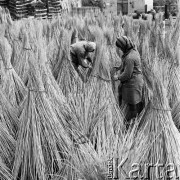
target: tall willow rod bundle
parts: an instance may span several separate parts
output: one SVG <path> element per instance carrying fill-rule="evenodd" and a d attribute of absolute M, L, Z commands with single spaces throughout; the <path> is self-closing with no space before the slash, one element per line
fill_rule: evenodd
<path fill-rule="evenodd" d="M 11 61 L 12 50 L 11 47 L 6 38 L 2 38 L 0 42 L 1 60 L 3 61 L 5 68 L 5 75 L 4 73 L 5 78 L 4 85 L 3 83 L 2 87 L 8 98 L 14 106 L 18 106 L 23 100 L 26 94 L 26 89 L 24 85 L 24 84 L 20 78 L 17 74 L 12 66 Z"/>
<path fill-rule="evenodd" d="M 48 99 L 51 104 L 53 111 L 56 115 L 58 118 L 59 122 L 64 129 L 65 129 L 68 136 L 68 137 L 72 138 L 72 140 L 75 144 L 74 151 L 73 148 L 69 149 L 67 155 L 71 157 L 69 158 L 73 161 L 68 163 L 74 169 L 73 172 L 78 168 L 79 171 L 85 172 L 84 168 L 88 168 L 91 162 L 91 164 L 97 163 L 97 162 L 93 160 L 96 155 L 95 151 L 93 151 L 92 146 L 91 146 L 87 144 L 82 144 L 84 143 L 80 141 L 84 134 L 82 130 L 78 125 L 78 120 L 74 115 L 73 117 L 73 112 L 71 112 L 61 92 L 52 76 L 47 66 L 45 69 L 45 64 L 47 60 L 45 51 L 43 51 L 43 44 L 40 39 L 38 40 L 41 41 L 37 45 L 39 49 L 37 62 L 39 69 L 40 74 L 42 78 L 42 82 L 44 87 L 46 91 L 46 94 Z M 63 173 L 67 174 L 68 172 L 67 158 L 62 165 L 66 165 L 62 168 L 65 168 L 65 172 Z M 63 175 L 61 169 L 56 173 L 52 174 L 52 177 L 58 177 L 58 175 L 62 176 Z M 77 158 L 81 159 L 87 162 L 87 166 L 83 165 L 77 161 Z M 70 172 L 70 177 L 72 177 L 74 173 Z M 80 168 L 77 164 L 81 164 Z M 82 166 L 86 166 L 84 167 L 82 169 Z"/>
<path fill-rule="evenodd" d="M 154 72 L 158 72 L 158 76 L 160 76 L 162 82 L 167 91 L 167 96 L 170 108 L 172 108 L 172 114 L 174 123 L 179 127 L 179 123 L 178 114 L 179 112 L 177 106 L 178 108 L 179 99 L 180 95 L 179 94 L 179 86 L 180 82 L 179 77 L 179 68 L 172 59 L 172 57 L 165 56 L 164 58 L 160 57 L 155 60 L 151 67 L 153 73 Z M 174 118 L 175 116 L 175 120 Z"/>
<path fill-rule="evenodd" d="M 15 152 L 15 148 L 16 142 L 13 136 L 10 135 L 8 128 L 4 125 L 2 121 L 0 123 L 0 131 L 1 129 L 0 134 L 0 158 L 7 167 L 11 170 L 12 170 L 12 165 L 14 160 Z"/>
<path fill-rule="evenodd" d="M 74 27 L 76 27 L 76 25 L 78 22 L 79 21 L 83 23 L 84 26 L 83 20 L 82 22 L 82 17 L 77 15 L 71 16 L 66 15 L 68 14 L 64 14 L 64 17 L 63 15 L 61 20 L 58 20 L 60 26 L 64 27 L 69 30 L 70 30 Z"/>
<path fill-rule="evenodd" d="M 1 59 L 0 64 L 0 85 L 1 89 L 3 85 L 4 84 L 6 79 L 5 74 L 5 69 L 3 61 Z"/>
<path fill-rule="evenodd" d="M 178 105 L 180 101 L 180 96 L 179 92 L 180 88 L 180 82 L 179 71 L 180 71 L 179 67 L 173 67 L 175 68 L 171 68 L 168 75 L 169 75 L 169 79 L 168 90 L 169 94 L 168 92 L 168 97 L 170 106 L 172 109 L 172 115 L 174 118 L 173 117 L 174 122 L 177 126 L 178 127 L 179 127 L 180 119 L 178 118 L 177 118 L 179 113 L 179 109 L 176 107 L 180 107 Z"/>
<path fill-rule="evenodd" d="M 11 45 L 12 51 L 11 64 L 12 62 L 13 67 L 15 67 L 18 62 L 20 58 L 21 52 L 23 48 L 22 45 L 23 45 L 22 38 L 22 28 L 23 24 L 24 24 L 22 20 L 18 20 L 20 21 L 14 21 L 12 24 L 12 25 L 6 27 L 5 36 L 7 39 L 10 45 Z"/>
<path fill-rule="evenodd" d="M 48 56 L 48 60 L 52 70 L 52 72 L 56 80 L 58 78 L 59 70 L 60 69 L 62 65 L 62 61 L 63 61 L 66 55 L 66 51 L 63 49 L 65 49 L 67 45 L 66 44 L 67 31 L 63 26 L 60 30 L 59 28 L 59 35 L 56 36 L 58 37 L 54 37 L 54 40 L 50 41 L 52 42 L 48 45 L 47 49 L 48 51 L 47 58 Z M 53 41 L 56 39 L 59 39 L 57 40 L 56 41 L 56 42 Z M 71 32 L 68 33 L 70 34 L 69 37 L 71 34 Z M 53 46 L 53 51 L 52 49 Z"/>
<path fill-rule="evenodd" d="M 179 14 L 176 20 L 175 26 L 174 27 L 171 33 L 171 38 L 169 38 L 173 41 L 171 41 L 172 49 L 176 48 L 176 47 L 178 43 L 179 38 L 180 38 L 179 34 L 180 28 L 179 30 L 180 24 L 180 14 Z"/>
<path fill-rule="evenodd" d="M 69 134 L 69 136 L 72 136 L 72 128 L 74 132 L 77 131 L 81 132 L 81 130 L 79 126 L 78 121 L 72 110 L 67 102 L 66 98 L 63 94 L 61 89 L 55 80 L 53 76 L 49 66 L 45 63 L 47 62 L 46 52 L 43 45 L 43 43 L 39 38 L 39 44 L 37 44 L 39 50 L 38 51 L 37 58 L 38 66 L 39 66 L 43 84 L 46 91 L 47 97 L 52 104 L 54 111 L 59 119 L 59 120 L 61 124 L 66 130 Z"/>
<path fill-rule="evenodd" d="M 147 22 L 142 20 L 140 20 L 139 23 L 139 30 L 138 34 L 139 32 L 138 38 L 139 36 L 139 40 L 136 39 L 138 47 L 137 45 L 137 49 L 139 50 L 141 56 L 142 56 L 147 52 L 148 55 L 150 48 L 152 48 L 152 47 L 149 47 L 151 43 L 150 44 L 151 40 L 150 35 L 152 34 L 150 30 Z M 153 49 L 154 48 L 157 46 L 154 47 L 153 45 Z M 154 44 L 154 41 L 153 42 Z M 153 53 L 154 55 L 154 52 Z"/>
<path fill-rule="evenodd" d="M 19 121 L 18 117 L 19 113 L 17 107 L 14 107 L 4 93 L 4 90 L 3 92 L 1 88 L 0 90 L 0 96 L 1 94 L 0 103 L 0 115 L 1 119 L 0 117 L 2 123 L 7 127 L 7 129 L 10 135 L 15 139 L 16 139 L 16 135 L 19 127 Z"/>
<path fill-rule="evenodd" d="M 132 25 L 133 21 L 132 17 L 124 16 L 124 28 L 123 26 L 124 30 L 124 34 L 127 36 L 132 37 L 133 35 L 133 30 Z"/>
<path fill-rule="evenodd" d="M 27 93 L 27 90 L 22 80 L 21 79 L 17 74 L 13 68 L 11 69 L 9 69 L 6 74 L 7 76 L 6 80 L 4 84 L 3 90 L 5 91 L 3 92 L 6 92 L 8 97 L 11 102 L 12 103 L 16 106 L 19 106 L 25 97 Z"/>
<path fill-rule="evenodd" d="M 9 12 L 8 9 L 7 9 L 0 7 L 0 23 L 11 24 L 12 24 L 12 20 Z"/>
<path fill-rule="evenodd" d="M 81 94 L 71 94 L 72 98 L 70 105 L 74 113 L 77 114 L 79 127 L 82 133 L 82 137 L 76 142 L 82 143 L 91 142 L 95 148 L 98 153 L 98 157 L 104 161 L 107 160 L 109 156 L 116 153 L 115 146 L 117 145 L 112 140 L 115 136 L 117 140 L 118 138 L 118 142 L 121 142 L 122 136 L 121 127 L 116 125 L 116 121 L 119 126 L 119 121 L 121 121 L 122 117 L 118 109 L 117 113 L 116 111 L 117 109 L 111 104 L 113 103 L 109 101 L 111 97 L 108 98 L 108 96 L 104 97 L 102 91 L 106 91 L 108 95 L 108 90 L 109 82 L 107 85 L 105 90 L 105 82 L 103 86 L 102 86 L 101 80 L 97 80 L 97 84 L 101 84 L 102 88 L 101 90 L 98 86 L 99 85 L 87 86 L 85 93 Z M 93 166 L 89 166 L 88 172 L 84 171 L 83 174 L 86 172 L 85 178 L 89 179 L 88 176 L 92 176 L 92 173 L 87 174 L 92 167 Z M 85 163 L 80 163 L 80 169 L 84 170 L 84 166 L 86 166 L 86 161 L 82 161 Z M 101 169 L 105 169 L 103 165 L 97 173 L 101 174 Z M 94 178 L 95 179 L 101 178 L 96 175 Z M 106 174 L 106 171 L 103 171 L 103 174 Z M 98 161 L 93 162 L 96 164 Z M 114 115 L 112 113 L 114 109 Z M 91 172 L 95 172 L 92 169 Z M 95 83 L 96 81 L 91 81 Z M 112 96 L 114 94 L 111 92 Z M 107 101 L 103 100 L 107 99 Z"/>
<path fill-rule="evenodd" d="M 104 167 L 102 166 L 103 162 L 102 159 L 99 158 L 93 147 L 89 145 L 79 145 L 81 146 L 80 150 L 77 151 L 76 149 L 70 153 L 72 160 L 74 164 L 72 167 L 77 175 L 77 176 L 75 177 L 89 180 L 93 179 L 94 180 L 102 180 L 106 179 L 106 167 Z M 69 174 L 68 178 L 72 178 L 75 176 L 71 176 L 74 174 L 70 173 Z M 83 147 L 84 146 L 86 147 L 86 150 L 84 147 Z M 88 146 L 90 147 L 88 148 L 87 148 Z M 72 172 L 72 170 L 70 171 Z"/>
<path fill-rule="evenodd" d="M 47 53 L 48 57 L 48 61 L 51 63 L 52 69 L 53 72 L 55 71 L 56 72 L 56 70 L 58 62 L 62 62 L 60 61 L 62 58 L 62 48 L 63 50 L 62 44 L 64 43 L 62 38 L 64 29 L 64 27 L 61 27 L 57 29 L 57 27 L 55 27 L 53 31 L 53 27 L 52 29 L 53 33 L 51 39 L 47 45 L 48 46 L 47 50 L 48 54 Z M 55 74 L 55 73 L 52 73 L 54 74 Z"/>
<path fill-rule="evenodd" d="M 69 147 L 71 146 L 70 140 L 65 130 L 62 126 L 60 122 L 53 109 L 52 104 L 48 99 L 43 85 L 42 80 L 38 66 L 37 62 L 32 58 L 29 62 L 30 67 L 29 74 L 28 86 L 29 90 L 27 98 L 25 100 L 24 107 L 20 117 L 20 127 L 18 132 L 18 136 L 13 171 L 13 177 L 16 178 L 20 177 L 22 179 L 34 179 L 32 180 L 41 179 L 45 179 L 49 177 L 49 175 L 54 174 L 60 170 L 63 166 L 61 162 L 63 158 L 67 157 Z"/>
<path fill-rule="evenodd" d="M 97 25 L 96 17 L 92 14 L 92 17 L 91 15 L 89 16 L 85 16 L 84 20 L 86 24 L 86 26 L 93 25 Z"/>
<path fill-rule="evenodd" d="M 108 105 L 106 101 L 104 101 L 104 103 L 99 106 L 99 100 L 100 92 L 96 90 L 93 86 L 87 88 L 89 89 L 84 92 L 85 93 L 73 94 L 73 92 L 70 96 L 71 100 L 70 101 L 70 106 L 72 110 L 76 115 L 77 118 L 78 116 L 77 124 L 78 122 L 78 126 L 81 130 L 81 131 L 87 138 L 92 139 L 94 132 L 94 130 L 98 123 L 103 120 L 105 112 L 107 109 Z"/>
<path fill-rule="evenodd" d="M 20 55 L 18 60 L 19 61 L 14 63 L 14 67 L 16 71 L 24 83 L 27 84 L 28 78 L 28 74 L 29 66 L 28 62 L 30 57 L 31 57 L 31 52 L 32 54 L 35 50 L 36 51 L 33 46 L 33 43 L 35 39 L 37 39 L 38 36 L 40 36 L 40 33 L 43 37 L 42 28 L 42 23 L 39 22 L 39 24 L 34 20 L 22 20 L 22 22 L 23 26 L 22 26 L 20 35 L 22 40 L 22 48 L 20 52 Z M 37 33 L 36 31 L 37 29 Z"/>
<path fill-rule="evenodd" d="M 176 63 L 178 64 L 176 65 L 180 65 L 180 50 L 179 52 L 180 46 L 180 37 L 179 37 L 177 45 L 175 49 L 175 54 L 174 58 Z M 174 53 L 173 52 L 173 54 L 174 54 Z"/>
<path fill-rule="evenodd" d="M 0 159 L 0 177 L 4 180 L 12 180 L 13 178 L 12 173 L 11 175 L 11 170 L 4 164 L 1 158 Z"/>
<path fill-rule="evenodd" d="M 166 32 L 166 34 L 164 42 L 164 49 L 163 49 L 165 57 L 163 58 L 166 59 L 171 60 L 168 62 L 172 65 L 178 64 L 178 59 L 176 59 L 176 56 L 175 49 L 172 48 L 171 43 L 172 39 L 171 38 L 171 33 Z"/>
<path fill-rule="evenodd" d="M 12 49 L 7 39 L 6 37 L 5 39 L 5 31 L 6 27 L 2 25 L 1 26 L 2 30 L 1 28 L 0 43 L 0 60 L 3 61 L 5 67 L 8 67 L 9 64 L 11 59 L 12 53 Z"/>
<path fill-rule="evenodd" d="M 148 179 L 155 179 L 160 177 L 160 173 L 166 175 L 167 169 L 168 164 L 172 163 L 175 167 L 175 171 L 170 175 L 175 179 L 177 174 L 178 177 L 180 172 L 179 165 L 180 160 L 179 158 L 180 150 L 179 152 L 180 143 L 179 139 L 180 135 L 172 120 L 171 111 L 168 104 L 167 93 L 162 84 L 160 80 L 155 80 L 154 93 L 152 102 L 147 106 L 145 111 L 141 118 L 139 119 L 139 123 L 136 129 L 133 142 L 135 142 L 131 146 L 128 157 L 128 159 L 123 166 L 126 172 L 130 172 L 131 168 L 129 167 L 134 163 L 138 163 L 142 167 L 139 173 L 141 177 L 143 176 L 147 176 L 147 169 L 145 168 L 145 164 L 151 164 L 154 166 L 158 163 L 159 164 L 163 164 L 164 168 L 157 172 L 155 167 L 151 168 L 151 170 L 148 175 Z"/>
<path fill-rule="evenodd" d="M 70 40 L 67 29 L 66 32 L 63 37 L 64 46 L 63 51 L 63 59 L 59 59 L 59 61 L 63 62 L 61 64 L 58 75 L 56 80 L 63 92 L 66 97 L 71 93 L 75 93 L 79 91 L 80 90 L 82 90 L 84 85 L 83 81 L 85 80 L 79 69 L 74 70 L 76 69 L 74 67 L 72 64 L 70 57 Z M 66 38 L 66 42 L 65 40 Z"/>
<path fill-rule="evenodd" d="M 22 80 L 25 83 L 23 84 L 27 84 L 28 75 L 28 71 L 29 67 L 28 64 L 28 60 L 30 57 L 31 52 L 32 50 L 31 43 L 29 39 L 28 33 L 24 31 L 23 32 L 22 38 L 23 43 L 22 44 L 22 48 L 20 52 L 20 55 L 18 57 L 18 61 L 16 62 L 14 62 L 14 68 L 19 76 Z"/>
<path fill-rule="evenodd" d="M 137 19 L 136 21 L 134 21 L 132 25 L 133 30 L 133 34 L 132 38 L 131 36 L 132 40 L 136 46 L 138 48 L 140 44 L 140 38 L 139 40 L 140 32 L 140 23 Z"/>
<path fill-rule="evenodd" d="M 173 107 L 172 112 L 172 117 L 175 124 L 179 131 L 180 129 L 180 102 L 176 102 Z"/>
<path fill-rule="evenodd" d="M 77 19 L 75 22 L 74 28 L 75 27 L 78 31 L 79 35 L 79 39 L 81 40 L 86 38 L 88 34 L 88 26 L 90 25 L 87 25 L 85 19 L 82 17 L 76 17 Z M 65 25 L 66 29 L 70 29 L 71 28 L 67 28 Z"/>
<path fill-rule="evenodd" d="M 101 81 L 101 85 L 103 89 L 105 88 L 105 92 L 103 93 L 100 93 L 99 98 L 99 104 L 102 104 L 102 101 L 103 97 L 107 99 L 108 106 L 107 104 L 106 110 L 102 117 L 104 118 L 98 123 L 98 125 L 94 131 L 93 142 L 96 149 L 100 157 L 104 157 L 115 156 L 117 152 L 115 151 L 118 149 L 114 149 L 114 146 L 118 146 L 115 144 L 118 143 L 122 142 L 123 138 L 123 128 L 124 130 L 123 119 L 124 118 L 123 114 L 116 103 L 113 92 L 112 91 L 109 87 L 108 89 L 109 84 L 105 85 L 107 83 L 102 83 Z M 117 141 L 113 141 L 113 139 L 114 137 L 114 140 L 118 140 Z M 100 90 L 101 92 L 103 91 L 101 88 Z"/>
<path fill-rule="evenodd" d="M 158 40 L 157 38 L 158 42 L 157 40 L 158 44 L 157 42 L 157 48 L 158 56 L 160 57 L 164 57 L 166 52 L 164 51 L 165 35 L 164 22 L 161 22 L 159 25 L 159 27 L 157 33 L 158 33 L 157 36 Z"/>
<path fill-rule="evenodd" d="M 98 100 L 97 103 L 98 104 L 97 111 L 102 108 L 106 100 L 108 105 L 105 106 L 106 110 L 107 111 L 103 114 L 101 122 L 100 120 L 98 124 L 98 125 L 95 129 L 93 137 L 93 143 L 98 152 L 98 155 L 102 156 L 103 155 L 107 157 L 107 156 L 112 153 L 106 151 L 106 142 L 109 142 L 109 149 L 111 144 L 110 139 L 115 136 L 118 135 L 120 142 L 122 139 L 122 131 L 118 129 L 119 126 L 121 130 L 123 126 L 122 119 L 124 118 L 122 113 L 118 107 L 112 90 L 112 85 L 109 66 L 111 66 L 111 61 L 109 58 L 109 54 L 107 50 L 108 47 L 106 45 L 100 46 L 99 42 L 103 42 L 100 44 L 105 44 L 101 38 L 99 38 L 103 35 L 97 35 L 98 33 L 97 32 L 93 34 L 95 34 L 97 44 L 96 57 L 94 64 L 94 68 L 92 72 L 91 77 L 86 87 L 86 92 L 93 87 L 94 89 L 94 93 L 98 94 L 94 97 Z M 86 104 L 89 102 L 88 100 Z"/>
<path fill-rule="evenodd" d="M 123 25 L 124 23 L 123 17 L 120 13 L 120 15 L 116 17 L 114 17 L 114 21 L 113 25 L 114 27 L 114 36 L 115 38 L 120 35 L 124 35 Z"/>
<path fill-rule="evenodd" d="M 78 33 L 78 39 L 81 40 L 94 41 L 94 36 L 91 34 L 90 29 L 92 27 L 96 27 L 93 25 L 89 25 L 85 23 L 84 26 L 79 25 L 79 21 L 75 27 L 76 29 L 77 27 Z M 83 21 L 85 21 L 84 19 Z"/>
<path fill-rule="evenodd" d="M 111 67 L 109 69 L 111 76 L 114 76 L 116 72 L 117 73 L 118 73 L 122 62 L 120 61 L 122 61 L 120 57 L 119 50 L 118 53 L 115 46 L 115 42 L 114 44 L 108 43 L 107 44 L 107 51 L 109 55 L 108 54 L 109 58 L 109 65 L 107 66 Z M 119 81 L 112 81 L 112 87 L 117 103 L 119 103 L 118 100 L 118 96 L 119 92 L 118 94 Z"/>
<path fill-rule="evenodd" d="M 44 22 L 43 20 L 43 27 L 42 31 L 43 35 L 44 36 L 46 40 L 46 42 L 47 46 L 50 42 L 52 38 L 52 33 L 53 35 L 52 30 L 51 26 L 52 28 L 52 23 L 50 21 L 46 21 Z"/>

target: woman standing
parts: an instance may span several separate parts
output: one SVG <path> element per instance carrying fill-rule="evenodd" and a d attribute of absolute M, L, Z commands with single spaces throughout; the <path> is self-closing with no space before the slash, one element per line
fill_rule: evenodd
<path fill-rule="evenodd" d="M 122 58 L 122 62 L 121 71 L 120 75 L 116 75 L 114 76 L 114 80 L 119 80 L 121 83 L 119 90 L 120 96 L 122 96 L 122 100 L 123 100 L 128 104 L 129 108 L 129 110 L 126 117 L 127 123 L 128 127 L 129 126 L 130 120 L 135 117 L 141 112 L 142 108 L 142 95 L 143 83 L 144 85 L 143 79 L 141 65 L 141 61 L 139 53 L 136 49 L 134 44 L 133 43 L 129 38 L 125 36 L 122 36 L 117 38 L 116 42 L 116 46 L 121 50 L 123 54 Z"/>

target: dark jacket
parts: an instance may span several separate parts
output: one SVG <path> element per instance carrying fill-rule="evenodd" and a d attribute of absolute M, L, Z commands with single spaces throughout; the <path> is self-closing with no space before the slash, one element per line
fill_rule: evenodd
<path fill-rule="evenodd" d="M 142 101 L 142 93 L 143 83 L 144 85 L 143 79 L 141 67 L 141 62 L 139 53 L 135 49 L 131 49 L 130 51 L 123 55 L 123 60 L 122 69 L 120 75 L 118 79 L 120 80 L 122 84 L 121 91 L 122 97 L 127 103 L 132 104 L 136 104 Z"/>
<path fill-rule="evenodd" d="M 125 85 L 131 87 L 137 84 L 134 84 L 134 80 L 132 79 L 136 79 L 138 75 L 140 78 L 142 74 L 141 65 L 140 55 L 139 55 L 138 51 L 137 51 L 133 49 L 131 49 L 130 52 L 129 52 L 123 56 L 123 61 L 121 73 L 119 77 L 119 80 Z M 137 83 L 141 83 L 144 81 L 140 82 L 142 81 L 138 82 L 140 81 L 136 82 Z"/>
<path fill-rule="evenodd" d="M 81 65 L 82 67 L 87 68 L 89 67 L 88 62 L 88 61 L 92 61 L 91 60 L 89 56 L 89 52 L 86 51 L 85 46 L 87 43 L 87 41 L 80 41 L 76 43 L 71 45 L 70 48 L 71 58 L 73 63 L 77 66 Z"/>

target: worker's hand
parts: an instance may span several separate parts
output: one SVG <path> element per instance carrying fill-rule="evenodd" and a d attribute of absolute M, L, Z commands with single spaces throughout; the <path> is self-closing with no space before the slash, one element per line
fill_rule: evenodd
<path fill-rule="evenodd" d="M 119 79 L 118 78 L 119 76 L 118 75 L 114 75 L 113 79 L 114 81 L 118 81 Z"/>
<path fill-rule="evenodd" d="M 87 64 L 88 68 L 92 69 L 90 68 L 92 68 L 92 64 L 89 60 L 88 62 L 88 59 L 86 59 L 83 61 Z"/>
<path fill-rule="evenodd" d="M 88 65 L 91 70 L 92 68 L 92 64 L 90 62 Z"/>

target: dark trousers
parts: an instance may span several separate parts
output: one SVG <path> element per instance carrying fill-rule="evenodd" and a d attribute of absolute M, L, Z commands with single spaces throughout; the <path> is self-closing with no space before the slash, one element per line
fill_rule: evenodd
<path fill-rule="evenodd" d="M 126 118 L 127 122 L 131 122 L 129 121 L 134 118 L 141 113 L 141 112 L 143 108 L 143 103 L 141 102 L 139 103 L 134 105 L 130 104 L 128 104 L 128 112 L 126 116 Z"/>
<path fill-rule="evenodd" d="M 136 116 L 138 116 L 141 112 L 142 111 L 144 106 L 143 103 L 144 102 L 140 102 L 140 103 L 134 105 L 130 104 L 128 104 L 128 111 L 125 117 L 126 121 L 125 123 L 126 125 L 126 129 L 128 129 L 131 121 L 131 119 L 136 118 Z"/>

